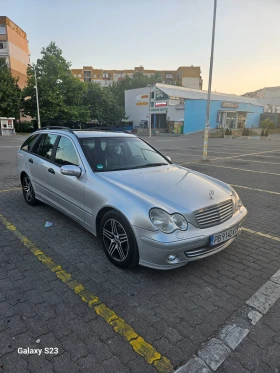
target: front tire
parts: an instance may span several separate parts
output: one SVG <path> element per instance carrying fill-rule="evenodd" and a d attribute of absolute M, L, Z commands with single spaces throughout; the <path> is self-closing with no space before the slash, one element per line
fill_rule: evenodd
<path fill-rule="evenodd" d="M 102 243 L 103 248 L 108 258 L 111 262 L 117 266 L 125 269 L 132 268 L 138 265 L 139 261 L 139 254 L 136 240 L 133 231 L 131 227 L 125 218 L 119 213 L 117 211 L 111 210 L 106 213 L 103 217 L 101 221 L 100 228 L 100 236 Z"/>
<path fill-rule="evenodd" d="M 36 205 L 38 201 L 36 199 L 34 190 L 30 179 L 28 175 L 25 174 L 22 178 L 22 187 L 23 195 L 25 200 L 28 205 Z"/>

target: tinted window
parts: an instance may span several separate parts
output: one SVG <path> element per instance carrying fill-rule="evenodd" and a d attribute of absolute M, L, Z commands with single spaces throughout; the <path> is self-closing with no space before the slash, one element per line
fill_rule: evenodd
<path fill-rule="evenodd" d="M 40 135 L 36 134 L 31 136 L 23 143 L 23 145 L 21 147 L 22 150 L 26 151 L 30 151 L 31 146 L 33 145 L 35 141 L 38 137 Z"/>
<path fill-rule="evenodd" d="M 109 171 L 149 167 L 153 164 L 170 164 L 159 153 L 139 138 L 131 137 L 98 137 L 94 138 L 85 138 L 80 140 L 88 160 L 95 171 Z"/>
<path fill-rule="evenodd" d="M 45 134 L 44 136 L 43 134 L 41 141 L 36 144 L 32 150 L 32 153 L 38 154 L 38 155 L 47 159 L 50 159 L 51 157 L 53 147 L 57 138 L 57 135 L 49 134 Z"/>
<path fill-rule="evenodd" d="M 55 157 L 55 163 L 62 166 L 63 165 L 79 165 L 79 159 L 73 144 L 72 143 L 68 138 L 62 137 L 61 137 L 58 144 Z"/>

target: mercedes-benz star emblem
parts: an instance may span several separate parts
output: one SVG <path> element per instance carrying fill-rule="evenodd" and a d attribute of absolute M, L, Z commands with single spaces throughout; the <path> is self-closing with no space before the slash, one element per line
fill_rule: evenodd
<path fill-rule="evenodd" d="M 210 199 L 214 199 L 214 192 L 215 191 L 211 190 L 209 192 Z"/>

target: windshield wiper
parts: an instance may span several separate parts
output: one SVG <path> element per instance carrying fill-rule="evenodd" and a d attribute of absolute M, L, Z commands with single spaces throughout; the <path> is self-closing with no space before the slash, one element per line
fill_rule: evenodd
<path fill-rule="evenodd" d="M 159 166 L 168 165 L 168 163 L 149 163 L 147 164 L 140 165 L 136 166 L 130 168 L 132 169 L 143 168 L 150 167 L 154 167 Z"/>
<path fill-rule="evenodd" d="M 140 165 L 129 167 L 125 167 L 113 169 L 105 169 L 101 170 L 99 169 L 94 172 L 108 172 L 117 171 L 128 170 L 141 168 L 152 167 L 167 165 L 169 165 L 166 163 L 151 163 L 147 164 Z"/>

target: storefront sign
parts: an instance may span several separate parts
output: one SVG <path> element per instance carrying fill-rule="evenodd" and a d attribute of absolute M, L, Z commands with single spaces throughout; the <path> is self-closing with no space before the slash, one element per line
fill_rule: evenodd
<path fill-rule="evenodd" d="M 155 107 L 160 107 L 167 106 L 167 102 L 156 102 L 155 105 Z"/>
<path fill-rule="evenodd" d="M 166 107 L 164 108 L 151 108 L 151 112 L 166 112 L 167 114 L 168 108 Z"/>
<path fill-rule="evenodd" d="M 230 102 L 222 102 L 222 107 L 225 108 L 238 108 L 239 106 L 239 104 L 238 103 Z"/>
<path fill-rule="evenodd" d="M 185 109 L 185 105 L 183 104 L 179 104 L 175 106 L 175 110 L 184 110 Z"/>
<path fill-rule="evenodd" d="M 145 94 L 141 95 L 137 95 L 136 97 L 136 101 L 138 102 L 143 101 L 149 101 L 149 94 Z"/>
<path fill-rule="evenodd" d="M 143 101 L 144 102 L 139 101 L 141 102 L 136 102 L 136 106 L 144 106 L 149 104 L 150 103 Z"/>

